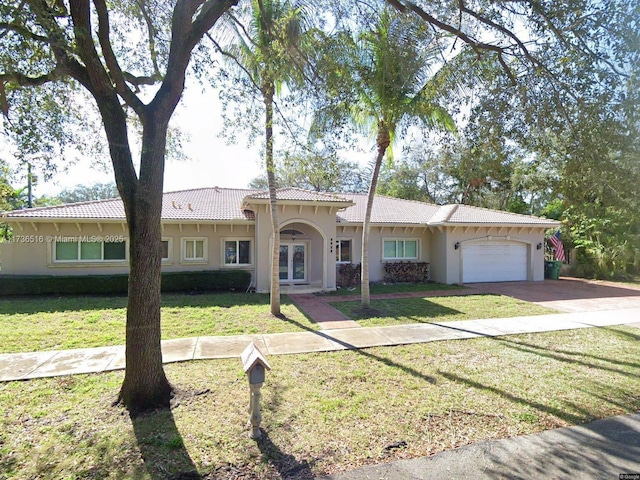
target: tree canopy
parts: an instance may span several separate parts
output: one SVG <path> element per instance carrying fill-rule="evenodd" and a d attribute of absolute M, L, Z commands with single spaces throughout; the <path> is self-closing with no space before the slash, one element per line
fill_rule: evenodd
<path fill-rule="evenodd" d="M 145 2 L 65 1 L 28 0 L 3 2 L 0 11 L 0 106 L 12 125 L 36 125 L 39 132 L 45 132 L 47 110 L 42 100 L 50 97 L 61 111 L 59 119 L 69 120 L 75 111 L 87 123 L 91 118 L 91 105 L 98 112 L 115 174 L 116 185 L 123 202 L 129 230 L 129 290 L 127 311 L 126 370 L 119 397 L 132 413 L 168 406 L 173 390 L 164 373 L 160 344 L 161 210 L 165 154 L 169 122 L 183 92 L 189 63 L 196 47 L 221 16 L 237 2 L 233 0 L 178 0 L 170 4 Z M 130 133 L 135 132 L 134 123 L 141 126 L 139 159 L 135 160 Z M 21 139 L 27 138 L 24 128 L 13 131 Z M 64 131 L 54 135 L 64 141 Z M 24 99 L 31 95 L 36 96 L 27 103 Z"/>

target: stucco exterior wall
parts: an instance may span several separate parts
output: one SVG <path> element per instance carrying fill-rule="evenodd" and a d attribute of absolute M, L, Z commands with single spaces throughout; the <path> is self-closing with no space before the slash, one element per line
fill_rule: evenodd
<path fill-rule="evenodd" d="M 407 261 L 426 262 L 431 263 L 431 250 L 432 236 L 428 228 L 420 226 L 399 227 L 387 226 L 372 226 L 370 231 L 369 242 L 369 274 L 371 282 L 381 282 L 384 278 L 384 262 L 389 261 L 401 261 L 399 260 L 384 260 L 383 248 L 385 240 L 418 240 L 418 259 L 406 260 Z M 352 256 L 352 263 L 361 264 L 362 250 L 362 226 L 342 226 L 338 225 L 336 236 L 340 240 L 351 240 L 353 249 Z"/>
<path fill-rule="evenodd" d="M 544 244 L 544 228 L 516 227 L 447 227 L 442 233 L 442 244 L 439 249 L 446 254 L 446 270 L 444 280 L 440 279 L 440 275 L 434 280 L 449 284 L 462 283 L 462 257 L 463 247 L 466 243 L 489 241 L 506 241 L 527 244 L 527 261 L 528 281 L 539 281 L 544 280 L 544 248 L 537 249 L 538 244 Z M 456 242 L 460 242 L 460 248 L 455 248 Z"/>
<path fill-rule="evenodd" d="M 167 272 L 178 271 L 191 271 L 229 269 L 237 269 L 250 271 L 254 275 L 256 264 L 256 246 L 254 225 L 247 224 L 237 225 L 213 223 L 209 224 L 197 223 L 193 224 L 163 223 L 162 239 L 169 242 L 170 255 L 168 260 L 163 260 L 162 270 Z M 224 260 L 224 245 L 226 240 L 249 240 L 251 244 L 250 265 L 225 265 Z M 206 253 L 204 260 L 188 260 L 184 258 L 184 243 L 186 239 L 193 240 L 204 239 L 206 243 L 205 247 Z"/>
<path fill-rule="evenodd" d="M 278 219 L 281 230 L 293 229 L 303 233 L 295 237 L 296 243 L 302 242 L 307 246 L 307 278 L 306 283 L 321 290 L 335 290 L 336 286 L 335 262 L 335 255 L 332 244 L 336 238 L 336 208 L 326 206 L 288 205 L 279 205 L 279 212 Z M 271 223 L 269 205 L 262 204 L 255 207 L 257 244 L 256 249 L 256 261 L 255 287 L 258 292 L 270 292 L 272 245 Z M 292 241 L 291 235 L 281 235 L 280 239 L 281 243 L 288 243 Z"/>
<path fill-rule="evenodd" d="M 128 243 L 128 232 L 122 228 L 122 223 L 51 223 L 21 222 L 19 226 L 13 223 L 14 238 L 11 242 L 2 246 L 2 274 L 44 275 L 80 275 L 128 273 L 128 261 L 93 262 L 56 262 L 53 255 L 53 248 L 56 241 L 72 241 L 76 239 L 89 241 L 103 239 L 124 240 Z"/>
<path fill-rule="evenodd" d="M 447 274 L 448 254 L 450 253 L 446 247 L 447 243 L 446 238 L 446 234 L 435 229 L 431 229 L 430 280 L 440 283 L 454 283 L 453 281 L 449 281 Z"/>
<path fill-rule="evenodd" d="M 162 239 L 169 242 L 169 258 L 163 261 L 163 271 L 183 271 L 229 269 L 243 269 L 251 272 L 253 284 L 258 292 L 269 292 L 272 242 L 269 204 L 255 205 L 255 223 L 163 223 Z M 410 226 L 405 225 L 389 226 L 373 225 L 371 229 L 369 259 L 371 282 L 378 282 L 384 280 L 384 240 L 418 240 L 418 261 L 430 263 L 430 279 L 437 282 L 451 284 L 462 282 L 462 261 L 463 247 L 477 242 L 506 241 L 527 245 L 527 280 L 539 281 L 544 279 L 544 249 L 536 246 L 544 244 L 544 227 Z M 56 261 L 53 254 L 56 241 L 71 241 L 68 239 L 122 239 L 128 243 L 128 233 L 124 222 L 80 222 L 62 221 L 54 222 L 21 221 L 13 224 L 14 241 L 0 245 L 2 253 L 0 274 L 61 275 L 116 274 L 128 272 L 128 244 L 126 260 L 94 261 Z M 317 290 L 334 290 L 336 286 L 336 241 L 351 240 L 351 262 L 360 264 L 362 227 L 356 224 L 336 224 L 336 207 L 303 204 L 291 205 L 280 205 L 279 220 L 281 230 L 294 229 L 302 233 L 296 235 L 295 243 L 303 242 L 306 249 L 307 276 L 304 283 Z M 224 244 L 225 240 L 251 240 L 251 258 L 249 265 L 224 265 Z M 184 239 L 200 239 L 205 242 L 206 258 L 197 261 L 184 259 Z M 281 243 L 292 242 L 291 235 L 281 234 Z"/>
<path fill-rule="evenodd" d="M 14 224 L 14 241 L 2 245 L 2 274 L 39 275 L 97 275 L 120 274 L 128 272 L 128 231 L 124 223 L 37 223 L 21 223 L 22 229 Z M 194 224 L 163 224 L 162 239 L 169 242 L 169 260 L 163 260 L 162 271 L 191 271 L 225 269 L 243 269 L 254 273 L 256 256 L 255 229 L 253 225 Z M 54 252 L 55 241 L 98 241 L 102 239 L 124 240 L 127 244 L 125 261 L 66 262 L 55 261 Z M 224 265 L 224 242 L 224 240 L 251 240 L 251 265 Z M 190 261 L 183 258 L 183 239 L 204 239 L 206 246 L 206 260 Z"/>

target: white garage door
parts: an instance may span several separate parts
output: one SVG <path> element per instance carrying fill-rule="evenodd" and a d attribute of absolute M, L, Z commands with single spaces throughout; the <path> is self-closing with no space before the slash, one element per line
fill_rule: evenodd
<path fill-rule="evenodd" d="M 462 250 L 463 274 L 463 283 L 521 281 L 527 280 L 527 244 L 504 241 L 494 241 L 478 244 L 463 245 Z"/>

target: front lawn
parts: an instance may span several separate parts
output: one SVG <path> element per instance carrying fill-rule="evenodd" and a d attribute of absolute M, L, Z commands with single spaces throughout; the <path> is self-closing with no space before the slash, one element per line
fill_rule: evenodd
<path fill-rule="evenodd" d="M 331 305 L 359 323 L 362 327 L 395 325 L 415 323 L 428 323 L 459 320 L 466 320 L 488 318 L 501 318 L 558 313 L 554 310 L 506 296 L 487 294 L 474 295 L 406 298 L 371 300 L 371 310 L 362 311 L 360 301 L 332 302 Z"/>
<path fill-rule="evenodd" d="M 362 465 L 432 454 L 482 440 L 532 433 L 640 410 L 640 330 L 629 326 L 544 333 L 304 355 L 272 356 L 262 394 L 264 438 L 257 442 L 248 438 L 247 419 L 248 385 L 238 359 L 185 362 L 165 366 L 169 379 L 180 390 L 172 411 L 157 411 L 132 420 L 122 408 L 112 406 L 124 372 L 51 378 L 0 384 L 0 479 L 111 479 L 132 478 L 144 480 L 185 479 L 309 479 L 317 475 L 353 469 Z"/>
<path fill-rule="evenodd" d="M 126 297 L 122 296 L 43 296 L 0 298 L 0 353 L 92 347 L 125 344 Z M 162 339 L 170 339 L 188 337 L 251 334 L 262 334 L 316 330 L 320 327 L 301 312 L 286 295 L 282 296 L 283 319 L 275 318 L 269 313 L 269 296 L 263 294 L 213 293 L 199 295 L 177 294 L 163 294 L 162 321 Z M 333 302 L 333 306 L 365 326 L 391 325 L 482 318 L 508 317 L 549 313 L 553 310 L 503 296 L 489 295 L 464 295 L 460 296 L 422 297 L 397 299 L 371 300 L 372 310 L 362 314 L 359 301 Z M 446 286 L 435 284 L 377 285 L 375 293 L 385 293 L 440 290 Z"/>
<path fill-rule="evenodd" d="M 126 296 L 101 296 L 44 296 L 39 297 L 22 297 L 0 298 L 0 353 L 92 347 L 125 344 Z M 162 319 L 162 339 L 169 339 L 186 337 L 289 332 L 317 329 L 318 325 L 308 320 L 286 296 L 282 296 L 282 312 L 287 319 L 274 318 L 270 314 L 268 295 L 236 293 L 214 293 L 197 295 L 179 294 L 163 294 Z"/>

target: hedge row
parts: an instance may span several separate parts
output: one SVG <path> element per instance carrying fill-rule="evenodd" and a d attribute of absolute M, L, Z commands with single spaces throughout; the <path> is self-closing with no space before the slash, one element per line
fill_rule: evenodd
<path fill-rule="evenodd" d="M 128 274 L 116 275 L 58 276 L 20 275 L 0 275 L 0 295 L 29 295 L 52 294 L 127 294 Z M 251 283 L 251 276 L 250 272 L 239 270 L 227 270 L 223 271 L 167 272 L 162 274 L 162 292 L 169 292 L 246 291 Z"/>

